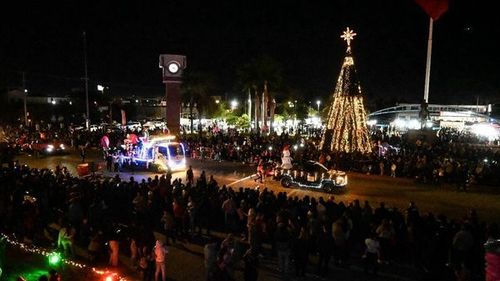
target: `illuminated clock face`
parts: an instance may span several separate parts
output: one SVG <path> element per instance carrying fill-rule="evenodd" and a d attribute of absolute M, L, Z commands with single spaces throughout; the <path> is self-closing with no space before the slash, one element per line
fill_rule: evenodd
<path fill-rule="evenodd" d="M 169 64 L 168 67 L 169 72 L 173 74 L 177 73 L 179 70 L 179 65 L 176 63 L 173 62 Z"/>

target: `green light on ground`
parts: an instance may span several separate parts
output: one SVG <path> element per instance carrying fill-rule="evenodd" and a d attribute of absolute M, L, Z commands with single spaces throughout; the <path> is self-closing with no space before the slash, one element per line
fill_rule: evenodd
<path fill-rule="evenodd" d="M 38 280 L 41 276 L 48 276 L 48 272 L 46 270 L 40 269 L 31 269 L 33 270 L 9 274 L 7 275 L 5 280 L 8 281 L 17 281 L 19 276 L 21 276 L 26 280 L 30 281 L 34 281 Z M 0 279 L 3 280 L 5 279 Z"/>
<path fill-rule="evenodd" d="M 50 254 L 49 253 L 48 260 L 50 265 L 55 266 L 59 265 L 61 261 L 61 255 L 59 253 L 55 252 Z"/>

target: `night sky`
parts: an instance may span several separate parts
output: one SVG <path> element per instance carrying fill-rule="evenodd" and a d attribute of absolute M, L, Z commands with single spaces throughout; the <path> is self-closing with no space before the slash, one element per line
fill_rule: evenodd
<path fill-rule="evenodd" d="M 345 50 L 345 44 L 339 37 L 347 25 L 358 33 L 353 43 L 353 51 L 363 90 L 370 101 L 397 101 L 419 102 L 423 94 L 428 25 L 428 16 L 413 0 L 270 1 L 186 1 L 164 1 L 160 4 L 146 1 L 97 1 L 103 3 L 68 1 L 54 3 L 47 1 L 31 2 L 19 1 L 2 13 L 1 26 L 0 72 L 5 86 L 12 87 L 20 82 L 18 71 L 27 71 L 28 86 L 32 92 L 47 93 L 56 89 L 82 86 L 83 66 L 82 30 L 87 31 L 89 76 L 93 82 L 105 83 L 122 94 L 160 95 L 163 89 L 158 61 L 159 53 L 177 53 L 187 55 L 189 68 L 213 73 L 216 78 L 219 91 L 234 96 L 239 94 L 235 84 L 235 68 L 263 55 L 273 57 L 282 65 L 285 84 L 306 96 L 322 98 L 329 96 L 335 85 Z M 434 24 L 434 37 L 430 102 L 475 103 L 478 96 L 482 102 L 499 102 L 500 76 L 500 21 L 492 1 L 450 1 L 450 10 Z"/>

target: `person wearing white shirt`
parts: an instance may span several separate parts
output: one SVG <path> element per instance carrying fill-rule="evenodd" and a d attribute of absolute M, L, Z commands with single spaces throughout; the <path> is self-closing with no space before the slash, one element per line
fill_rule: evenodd
<path fill-rule="evenodd" d="M 365 252 L 363 256 L 364 264 L 364 269 L 365 273 L 368 273 L 368 271 L 371 266 L 372 272 L 372 273 L 376 275 L 378 270 L 379 257 L 380 253 L 380 243 L 378 240 L 377 234 L 373 232 L 366 240 L 365 238 L 365 245 L 366 247 Z"/>

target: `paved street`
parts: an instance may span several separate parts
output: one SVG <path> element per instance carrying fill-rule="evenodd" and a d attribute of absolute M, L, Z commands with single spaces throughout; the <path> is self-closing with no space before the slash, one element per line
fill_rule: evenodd
<path fill-rule="evenodd" d="M 494 191 L 492 187 L 480 187 L 474 186 L 467 192 L 456 192 L 453 186 L 439 186 L 418 184 L 410 179 L 375 175 L 367 175 L 356 173 L 349 173 L 349 184 L 346 194 L 329 194 L 316 191 L 296 189 L 287 189 L 280 186 L 279 182 L 268 179 L 262 184 L 258 184 L 248 177 L 255 173 L 255 168 L 244 164 L 224 161 L 220 162 L 209 160 L 202 162 L 195 159 L 188 159 L 188 165 L 192 165 L 196 176 L 198 176 L 202 170 L 206 171 L 207 177 L 213 175 L 220 184 L 227 184 L 234 188 L 243 187 L 265 187 L 276 192 L 286 192 L 291 196 L 305 196 L 324 197 L 333 196 L 338 200 L 348 202 L 357 199 L 362 202 L 368 200 L 375 208 L 381 201 L 396 208 L 406 208 L 410 200 L 414 201 L 422 212 L 442 213 L 452 218 L 458 219 L 465 215 L 472 208 L 476 209 L 480 218 L 489 221 L 500 221 L 500 192 Z M 77 153 L 67 155 L 46 157 L 35 159 L 34 157 L 25 155 L 18 157 L 20 163 L 25 163 L 33 167 L 54 169 L 58 164 L 67 166 L 71 172 L 76 173 L 76 165 L 81 161 Z M 137 172 L 133 173 L 119 173 L 123 180 L 132 176 L 136 179 L 142 179 L 156 175 L 148 172 Z M 89 153 L 88 161 L 101 161 L 95 151 Z M 185 172 L 177 172 L 173 174 L 174 178 L 180 177 L 185 180 Z M 114 176 L 115 174 L 105 173 Z"/>

